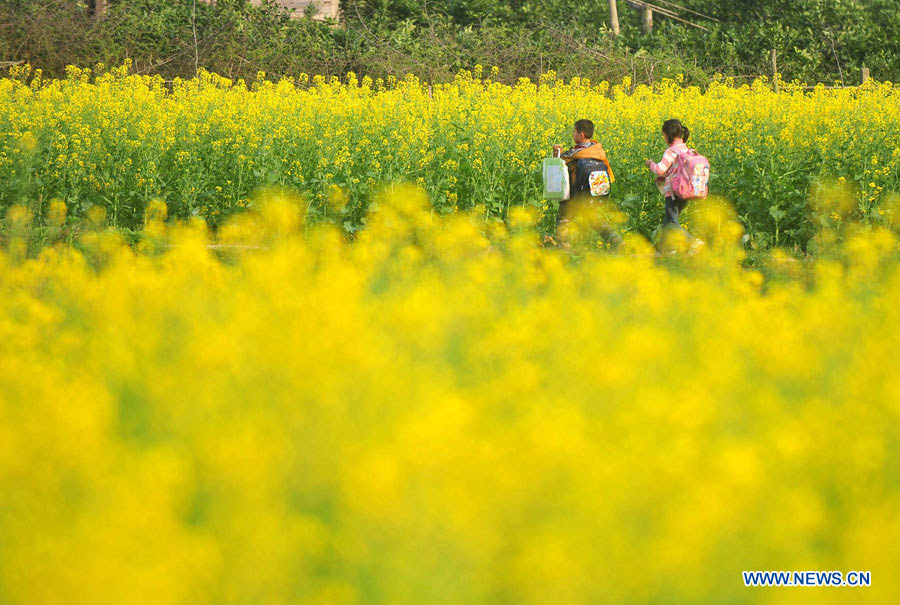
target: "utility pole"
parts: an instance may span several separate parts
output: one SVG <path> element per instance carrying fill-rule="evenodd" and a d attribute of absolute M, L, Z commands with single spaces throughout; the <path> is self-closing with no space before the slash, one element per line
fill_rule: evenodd
<path fill-rule="evenodd" d="M 98 22 L 105 18 L 108 7 L 108 0 L 94 0 L 93 15 L 93 21 Z"/>
<path fill-rule="evenodd" d="M 620 31 L 617 8 L 617 0 L 609 0 L 610 20 L 611 28 L 614 36 L 619 36 Z"/>
<path fill-rule="evenodd" d="M 772 80 L 774 92 L 778 93 L 779 91 L 778 77 L 777 60 L 777 56 L 776 49 L 772 47 L 770 55 L 772 74 Z"/>
<path fill-rule="evenodd" d="M 642 10 L 642 31 L 645 35 L 651 33 L 653 26 L 653 12 L 652 8 L 648 5 L 644 3 Z"/>

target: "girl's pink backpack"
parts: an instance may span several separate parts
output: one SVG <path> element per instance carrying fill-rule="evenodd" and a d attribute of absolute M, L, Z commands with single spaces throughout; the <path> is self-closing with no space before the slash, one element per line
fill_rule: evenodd
<path fill-rule="evenodd" d="M 708 160 L 693 149 L 690 149 L 686 152 L 681 153 L 675 152 L 678 158 L 673 170 L 671 184 L 674 195 L 683 200 L 689 200 L 707 197 L 710 168 Z"/>

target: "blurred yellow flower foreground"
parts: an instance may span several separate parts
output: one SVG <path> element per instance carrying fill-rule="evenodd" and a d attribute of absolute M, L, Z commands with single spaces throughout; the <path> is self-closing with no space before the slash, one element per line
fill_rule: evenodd
<path fill-rule="evenodd" d="M 803 268 L 776 253 L 768 274 L 739 269 L 732 228 L 696 255 L 661 266 L 640 240 L 627 239 L 619 255 L 588 253 L 579 261 L 539 246 L 528 212 L 515 210 L 507 227 L 462 214 L 438 220 L 420 193 L 406 192 L 385 201 L 355 241 L 346 243 L 331 226 L 303 226 L 297 206 L 283 199 L 219 232 L 217 240 L 245 246 L 211 250 L 202 226 L 164 226 L 165 206 L 153 207 L 141 246 L 126 248 L 112 232 L 91 231 L 74 247 L 55 246 L 28 261 L 14 236 L 0 258 L 0 603 L 789 603 L 803 596 L 815 603 L 899 602 L 900 464 L 900 270 L 895 237 L 887 230 L 849 236 L 831 258 Z M 872 570 L 871 588 L 744 588 L 741 570 Z"/>

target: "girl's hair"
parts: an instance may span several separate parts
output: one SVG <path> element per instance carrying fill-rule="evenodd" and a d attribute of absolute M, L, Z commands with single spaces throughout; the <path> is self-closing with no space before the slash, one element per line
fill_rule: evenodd
<path fill-rule="evenodd" d="M 689 136 L 689 129 L 683 125 L 678 119 L 669 119 L 662 125 L 662 131 L 666 137 L 667 141 L 669 144 L 673 143 L 676 138 L 680 138 L 686 142 Z"/>

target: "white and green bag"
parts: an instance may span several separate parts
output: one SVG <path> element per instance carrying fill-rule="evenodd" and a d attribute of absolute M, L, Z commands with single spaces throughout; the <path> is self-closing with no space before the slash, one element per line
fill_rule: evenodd
<path fill-rule="evenodd" d="M 564 160 L 558 157 L 552 157 L 543 159 L 543 197 L 548 200 L 562 201 L 570 198 L 570 181 L 568 169 Z"/>

